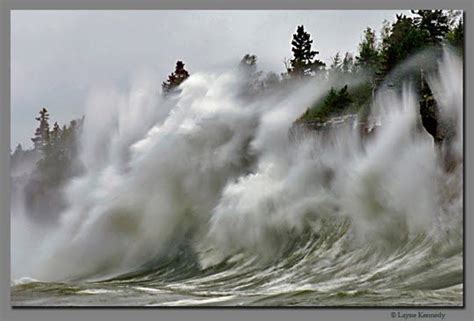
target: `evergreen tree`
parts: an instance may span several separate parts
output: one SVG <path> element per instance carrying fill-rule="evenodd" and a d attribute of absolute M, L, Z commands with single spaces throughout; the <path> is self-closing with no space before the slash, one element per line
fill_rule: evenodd
<path fill-rule="evenodd" d="M 426 32 L 430 42 L 434 45 L 440 44 L 449 30 L 449 18 L 446 13 L 442 10 L 412 10 L 411 12 L 416 15 L 413 21 L 417 27 Z"/>
<path fill-rule="evenodd" d="M 78 120 L 74 120 L 70 122 L 69 126 L 64 125 L 60 133 L 60 138 L 58 143 L 62 154 L 65 159 L 73 160 L 77 156 L 78 150 L 78 144 L 77 139 L 79 135 L 83 125 L 84 118 Z"/>
<path fill-rule="evenodd" d="M 380 55 L 377 46 L 375 31 L 368 27 L 364 32 L 364 37 L 363 41 L 359 45 L 359 53 L 356 57 L 356 65 L 363 68 L 363 69 L 367 70 L 373 74 L 377 71 L 379 67 Z"/>
<path fill-rule="evenodd" d="M 253 74 L 257 71 L 257 67 L 256 63 L 257 61 L 257 57 L 256 55 L 246 54 L 241 60 L 239 66 L 240 70 L 249 75 Z"/>
<path fill-rule="evenodd" d="M 338 51 L 335 56 L 333 58 L 332 62 L 330 66 L 331 70 L 336 71 L 341 71 L 342 67 L 342 63 L 341 59 L 340 54 Z"/>
<path fill-rule="evenodd" d="M 347 51 L 342 59 L 341 56 L 339 52 L 338 51 L 334 57 L 333 56 L 332 62 L 330 66 L 330 70 L 329 71 L 334 74 L 339 76 L 345 74 L 352 72 L 354 65 L 354 60 L 352 55 L 348 52 Z"/>
<path fill-rule="evenodd" d="M 168 94 L 174 92 L 179 85 L 186 80 L 189 76 L 189 74 L 187 70 L 185 70 L 184 66 L 185 66 L 183 62 L 181 61 L 177 61 L 175 69 L 175 71 L 168 76 L 168 80 L 162 83 L 162 89 L 164 94 Z"/>
<path fill-rule="evenodd" d="M 50 142 L 49 153 L 47 153 L 47 157 L 51 160 L 52 163 L 57 163 L 55 164 L 61 163 L 64 159 L 64 147 L 62 143 L 62 132 L 60 127 L 56 121 L 53 126 L 53 130 L 50 133 Z"/>
<path fill-rule="evenodd" d="M 354 65 L 354 59 L 351 53 L 347 52 L 346 53 L 342 61 L 341 68 L 343 73 L 347 73 L 352 72 Z"/>
<path fill-rule="evenodd" d="M 464 50 L 464 27 L 463 20 L 461 17 L 458 22 L 454 22 L 454 25 L 448 33 L 447 32 L 446 38 L 447 42 L 454 47 L 459 49 L 462 54 Z"/>
<path fill-rule="evenodd" d="M 244 78 L 244 82 L 241 89 L 241 94 L 247 98 L 251 98 L 264 90 L 265 85 L 264 80 L 261 79 L 262 73 L 261 71 L 258 71 L 257 64 L 257 56 L 252 54 L 245 54 L 241 60 L 238 67 L 241 73 Z"/>
<path fill-rule="evenodd" d="M 31 139 L 34 144 L 34 148 L 40 150 L 41 150 L 46 146 L 49 144 L 49 114 L 46 108 L 43 108 L 39 113 L 39 117 L 35 118 L 40 123 L 38 128 L 35 131 L 34 138 Z"/>
<path fill-rule="evenodd" d="M 397 15 L 397 20 L 392 24 L 389 32 L 385 34 L 382 40 L 382 50 L 381 69 L 378 75 L 382 77 L 389 73 L 397 64 L 424 48 L 428 45 L 427 41 L 427 35 L 426 30 L 420 29 L 415 23 L 413 19 L 404 15 Z"/>
<path fill-rule="evenodd" d="M 326 97 L 324 101 L 324 106 L 330 109 L 330 114 L 338 114 L 345 109 L 352 103 L 352 99 L 348 91 L 348 86 L 346 85 L 338 91 L 332 87 L 330 91 Z"/>
<path fill-rule="evenodd" d="M 78 146 L 76 138 L 82 125 L 82 120 L 76 121 L 76 120 L 71 121 L 69 126 L 65 126 L 61 129 L 58 123 L 53 124 L 53 128 L 49 133 L 49 143 L 42 148 L 42 156 L 37 165 L 38 175 L 43 183 L 52 187 L 58 186 L 66 179 L 78 171 L 77 165 L 75 164 L 74 160 L 77 156 Z"/>
<path fill-rule="evenodd" d="M 57 122 L 55 122 L 53 126 L 53 129 L 50 134 L 51 140 L 53 142 L 59 141 L 61 133 L 61 129 Z"/>
<path fill-rule="evenodd" d="M 311 47 L 313 42 L 310 38 L 310 34 L 305 31 L 303 25 L 297 27 L 297 32 L 293 35 L 292 46 L 293 57 L 290 61 L 290 67 L 287 72 L 292 76 L 300 77 L 313 75 L 325 65 L 324 63 L 314 58 L 320 52 L 316 51 L 313 51 Z"/>
<path fill-rule="evenodd" d="M 63 185 L 69 178 L 80 173 L 82 169 L 81 165 L 76 161 L 78 148 L 78 143 L 75 139 L 82 125 L 83 119 L 71 122 L 70 126 L 65 126 L 61 129 L 58 123 L 54 123 L 53 127 L 50 131 L 48 121 L 50 116 L 45 108 L 40 111 L 40 116 L 36 118 L 40 123 L 39 127 L 35 132 L 35 137 L 32 139 L 35 144 L 35 149 L 30 151 L 22 152 L 18 159 L 12 159 L 13 165 L 21 164 L 22 159 L 36 160 L 36 166 L 24 188 L 25 201 L 25 205 L 28 211 L 32 213 L 51 213 L 54 217 L 54 213 L 58 213 L 64 209 L 65 205 L 64 199 L 61 196 Z M 45 218 L 41 218 L 42 223 Z M 16 148 L 19 152 L 20 147 Z M 51 219 L 50 216 L 45 219 Z"/>

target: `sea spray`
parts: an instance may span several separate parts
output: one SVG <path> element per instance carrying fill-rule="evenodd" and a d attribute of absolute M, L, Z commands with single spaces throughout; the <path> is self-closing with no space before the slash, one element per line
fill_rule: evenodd
<path fill-rule="evenodd" d="M 262 269 L 239 279 L 231 288 L 244 288 L 251 283 L 260 291 L 272 293 L 287 280 L 287 289 L 335 289 L 351 283 L 356 272 L 361 282 L 370 282 L 385 273 L 403 275 L 418 268 L 408 261 L 409 256 L 424 258 L 432 240 L 459 248 L 462 241 L 462 165 L 448 173 L 443 170 L 441 152 L 436 147 L 431 136 L 420 126 L 418 97 L 408 82 L 401 93 L 380 89 L 374 102 L 370 137 L 360 137 L 360 128 L 347 124 L 325 131 L 306 131 L 300 135 L 291 135 L 295 120 L 315 101 L 322 98 L 331 86 L 331 81 L 308 82 L 286 91 L 245 99 L 241 95 L 243 77 L 234 71 L 219 74 L 195 73 L 181 85 L 179 94 L 165 98 L 157 97 L 153 83 L 140 79 L 127 96 L 114 90 L 99 90 L 92 94 L 88 104 L 83 133 L 81 158 L 84 174 L 72 179 L 65 192 L 69 206 L 61 216 L 60 225 L 49 231 L 43 242 L 38 242 L 30 270 L 18 275 L 43 280 L 97 279 L 138 270 L 145 265 L 160 274 L 160 258 L 184 255 L 179 244 L 186 244 L 186 251 L 196 253 L 199 267 L 210 269 L 224 261 L 241 267 L 221 273 L 240 273 L 249 267 L 262 265 Z M 457 58 L 446 52 L 439 71 L 429 82 L 446 119 L 455 114 L 462 118 L 462 67 Z M 275 278 L 255 285 L 255 279 L 264 271 Z M 204 279 L 189 279 L 194 287 L 209 286 Z M 446 183 L 458 191 L 447 198 Z M 453 150 L 457 160 L 462 160 L 462 147 Z M 456 121 L 457 133 L 462 133 L 462 122 Z M 462 135 L 457 134 L 455 143 L 462 146 Z M 277 265 L 268 271 L 266 265 L 270 261 Z"/>

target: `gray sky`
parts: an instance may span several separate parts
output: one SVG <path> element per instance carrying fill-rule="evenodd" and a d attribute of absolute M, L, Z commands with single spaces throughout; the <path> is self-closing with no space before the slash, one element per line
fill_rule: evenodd
<path fill-rule="evenodd" d="M 11 138 L 12 149 L 20 142 L 24 147 L 32 145 L 30 140 L 37 125 L 34 119 L 42 107 L 49 108 L 52 124 L 55 120 L 61 125 L 83 115 L 84 105 L 89 91 L 100 84 L 111 84 L 125 90 L 134 74 L 141 70 L 151 71 L 157 78 L 157 95 L 161 90 L 161 83 L 174 68 L 176 60 L 183 60 L 189 72 L 193 72 L 236 65 L 244 54 L 250 53 L 258 55 L 258 65 L 261 70 L 280 72 L 284 70 L 283 57 L 291 57 L 291 39 L 297 25 L 303 24 L 314 40 L 313 47 L 321 53 L 318 58 L 328 63 L 337 51 L 356 53 L 365 28 L 369 26 L 380 32 L 383 20 L 393 21 L 398 11 L 346 11 L 13 11 L 11 22 Z"/>

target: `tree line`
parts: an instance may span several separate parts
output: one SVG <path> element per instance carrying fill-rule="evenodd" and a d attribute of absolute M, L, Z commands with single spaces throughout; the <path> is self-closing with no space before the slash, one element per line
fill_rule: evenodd
<path fill-rule="evenodd" d="M 238 65 L 246 74 L 248 81 L 245 93 L 250 96 L 302 79 L 313 78 L 324 80 L 330 78 L 339 80 L 324 98 L 314 103 L 301 117 L 298 121 L 323 121 L 329 117 L 348 112 L 366 112 L 375 93 L 390 74 L 402 61 L 428 48 L 437 49 L 449 44 L 463 56 L 464 48 L 464 19 L 460 11 L 435 10 L 411 10 L 412 15 L 397 14 L 394 22 L 384 21 L 379 36 L 375 30 L 369 27 L 365 29 L 356 56 L 349 52 L 343 54 L 336 52 L 329 66 L 317 58 L 318 52 L 315 48 L 311 35 L 305 30 L 304 25 L 297 26 L 291 42 L 292 58 L 284 61 L 286 72 L 279 75 L 271 71 L 265 75 L 257 70 L 257 56 L 253 54 L 246 54 Z M 436 117 L 436 109 L 429 87 L 423 77 L 423 71 L 427 72 L 435 67 L 428 58 L 415 69 L 415 82 L 422 98 L 420 112 L 429 117 Z M 179 85 L 189 77 L 189 72 L 185 70 L 183 61 L 177 61 L 175 70 L 161 86 L 165 96 L 179 91 Z M 390 77 L 391 85 L 396 88 L 404 79 L 406 75 Z M 344 81 L 350 77 L 366 80 L 355 86 L 350 86 Z"/>
<path fill-rule="evenodd" d="M 33 149 L 23 149 L 19 143 L 11 156 L 11 168 L 13 172 L 16 166 L 21 166 L 22 163 L 35 162 L 34 169 L 28 177 L 23 189 L 24 201 L 27 210 L 41 222 L 47 221 L 56 217 L 58 211 L 65 207 L 64 200 L 61 193 L 63 185 L 68 179 L 80 173 L 81 169 L 77 161 L 79 146 L 78 141 L 78 137 L 82 128 L 84 117 L 80 119 L 71 121 L 68 125 L 60 126 L 56 121 L 51 128 L 49 121 L 50 115 L 46 108 L 42 108 L 36 118 L 38 125 L 31 140 L 33 143 Z"/>

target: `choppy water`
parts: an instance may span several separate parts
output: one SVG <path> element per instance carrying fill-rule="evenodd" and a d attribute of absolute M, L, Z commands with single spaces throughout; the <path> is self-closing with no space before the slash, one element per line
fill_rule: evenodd
<path fill-rule="evenodd" d="M 357 128 L 341 126 L 323 134 L 304 130 L 299 135 L 289 135 L 293 122 L 318 95 L 322 95 L 328 87 L 307 84 L 288 95 L 273 95 L 248 102 L 233 91 L 240 78 L 229 73 L 221 75 L 195 74 L 187 80 L 180 95 L 167 101 L 155 101 L 153 85 L 140 80 L 129 96 L 114 93 L 98 94 L 91 99 L 84 130 L 82 160 L 87 172 L 72 182 L 65 193 L 70 205 L 57 226 L 41 229 L 17 215 L 12 217 L 12 304 L 16 306 L 303 306 L 461 306 L 463 302 L 463 217 L 462 134 L 442 148 L 435 147 L 432 138 L 419 125 L 417 97 L 409 87 L 399 94 L 386 92 L 379 95 L 372 111 L 374 123 L 380 124 L 370 138 L 361 139 Z M 454 122 L 458 133 L 462 133 L 462 65 L 458 58 L 446 54 L 430 84 L 442 110 L 442 117 Z M 119 111 L 110 122 L 97 121 L 104 108 Z M 449 170 L 444 166 L 447 152 L 457 165 Z"/>
<path fill-rule="evenodd" d="M 258 266 L 251 260 L 219 265 L 202 271 L 186 258 L 171 260 L 157 267 L 155 272 L 150 271 L 100 282 L 45 283 L 31 282 L 15 285 L 12 290 L 12 301 L 13 305 L 78 306 L 185 306 L 189 305 L 202 306 L 247 306 L 406 306 L 415 305 L 438 306 L 462 306 L 463 289 L 462 248 L 448 247 L 436 251 L 427 237 L 420 236 L 388 255 L 377 254 L 369 247 L 351 251 L 344 250 L 343 242 L 347 228 L 342 225 L 331 232 L 317 239 L 313 236 L 303 243 L 297 243 L 285 259 L 266 266 Z"/>

